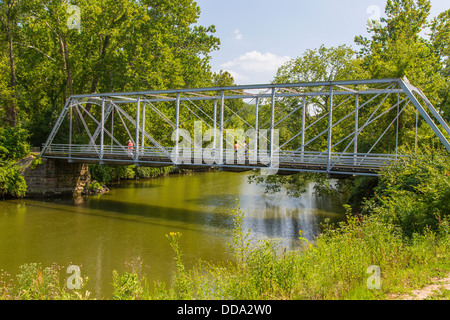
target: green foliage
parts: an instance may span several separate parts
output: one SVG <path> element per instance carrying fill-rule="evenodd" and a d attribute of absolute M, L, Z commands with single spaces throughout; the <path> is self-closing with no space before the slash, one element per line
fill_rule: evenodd
<path fill-rule="evenodd" d="M 244 213 L 238 209 L 234 211 L 233 243 L 231 248 L 234 258 L 233 262 L 214 264 L 203 262 L 189 271 L 185 269 L 181 257 L 181 249 L 177 241 L 181 235 L 173 232 L 168 237 L 176 255 L 177 271 L 173 285 L 167 289 L 165 285 L 155 284 L 154 294 L 149 294 L 149 299 L 285 299 L 386 299 L 389 294 L 419 287 L 427 283 L 427 279 L 450 270 L 449 250 L 450 238 L 448 201 L 449 197 L 447 157 L 430 151 L 415 159 L 407 160 L 384 170 L 378 185 L 371 179 L 358 179 L 356 186 L 370 186 L 369 190 L 375 190 L 375 195 L 369 196 L 365 203 L 366 216 L 352 215 L 350 206 L 347 206 L 347 221 L 334 226 L 327 223 L 323 226 L 323 232 L 313 243 L 300 236 L 298 250 L 289 251 L 279 247 L 276 241 L 266 240 L 252 244 L 249 238 L 250 233 L 243 230 Z M 381 289 L 368 289 L 368 266 L 378 266 L 381 271 Z M 361 195 L 353 195 L 360 201 Z M 404 198 L 405 193 L 408 197 L 408 203 Z"/>
<path fill-rule="evenodd" d="M 274 83 L 286 83 L 309 82 L 327 81 L 348 80 L 365 78 L 364 71 L 362 68 L 362 61 L 356 58 L 356 53 L 353 49 L 346 45 L 328 48 L 322 45 L 320 48 L 313 50 L 309 49 L 301 56 L 295 59 L 290 60 L 278 69 Z"/>
<path fill-rule="evenodd" d="M 113 280 L 112 284 L 114 288 L 112 299 L 117 300 L 139 300 L 148 298 L 149 292 L 148 285 L 146 279 L 142 275 L 142 269 L 143 261 L 138 257 L 128 264 L 129 270 L 122 275 L 121 275 L 115 270 L 113 270 Z"/>
<path fill-rule="evenodd" d="M 156 177 L 160 175 L 170 173 L 173 169 L 173 167 L 154 168 L 152 167 L 137 167 L 133 165 L 131 166 L 114 166 L 106 165 L 94 164 L 89 166 L 90 171 L 92 179 L 97 181 L 101 183 L 108 183 L 122 180 L 137 179 L 146 179 Z"/>
<path fill-rule="evenodd" d="M 231 251 L 233 255 L 238 267 L 243 267 L 246 261 L 249 254 L 250 248 L 250 229 L 246 233 L 243 228 L 244 215 L 243 211 L 239 209 L 239 204 L 236 209 L 232 211 L 234 228 L 233 229 L 233 241 L 231 247 Z"/>
<path fill-rule="evenodd" d="M 122 179 L 126 180 L 135 178 L 134 166 L 114 166 L 100 165 L 96 164 L 89 167 L 90 169 L 92 179 L 96 180 L 102 183 L 106 183 L 114 181 L 119 181 Z"/>
<path fill-rule="evenodd" d="M 168 299 L 174 297 L 192 299 L 305 299 L 375 299 L 386 298 L 388 293 L 398 291 L 400 287 L 424 284 L 424 274 L 431 277 L 430 266 L 434 266 L 435 270 L 447 270 L 450 266 L 444 263 L 449 258 L 448 245 L 448 224 L 443 222 L 439 234 L 429 231 L 414 237 L 414 241 L 404 241 L 402 234 L 398 227 L 385 221 L 380 215 L 375 215 L 358 218 L 349 214 L 347 221 L 336 227 L 328 225 L 325 232 L 312 244 L 300 236 L 299 249 L 291 251 L 281 248 L 274 241 L 266 240 L 250 246 L 241 228 L 242 213 L 237 213 L 235 217 L 234 244 L 235 264 L 228 263 L 218 264 L 203 263 L 189 271 L 185 270 L 180 258 L 181 249 L 176 245 L 179 234 L 169 236 L 177 258 L 177 277 L 171 288 L 167 290 L 160 285 L 156 286 L 155 290 L 159 299 Z M 367 288 L 368 273 L 367 268 L 373 265 L 378 266 L 382 273 L 381 290 L 371 290 Z"/>
<path fill-rule="evenodd" d="M 215 26 L 199 26 L 200 7 L 192 0 L 171 1 L 167 0 L 148 1 L 119 0 L 81 0 L 74 2 L 46 0 L 0 1 L 0 52 L 0 118 L 8 123 L 19 122 L 31 132 L 30 141 L 36 146 L 41 145 L 48 135 L 62 107 L 70 95 L 97 92 L 127 91 L 210 86 L 212 76 L 209 64 L 211 52 L 218 49 L 219 39 L 214 36 Z M 79 29 L 69 28 L 68 23 L 73 13 L 67 10 L 70 4 L 78 5 L 81 15 Z M 75 116 L 74 129 L 80 131 L 82 123 Z M 11 76 L 13 71 L 17 80 L 12 83 Z M 14 68 L 10 64 L 10 56 L 14 58 Z M 87 111 L 93 106 L 86 104 Z"/>
<path fill-rule="evenodd" d="M 373 36 L 369 39 L 359 36 L 355 37 L 355 43 L 361 46 L 360 55 L 364 61 L 363 66 L 370 74 L 372 78 L 402 78 L 406 76 L 414 85 L 421 88 L 433 104 L 438 107 L 442 103 L 444 90 L 448 81 L 442 74 L 442 59 L 444 58 L 442 48 L 449 44 L 449 39 L 445 37 L 442 26 L 448 23 L 448 16 L 441 14 L 439 19 L 432 23 L 428 20 L 431 6 L 430 0 L 388 0 L 386 4 L 386 18 L 382 18 L 380 27 L 369 29 Z M 420 34 L 433 23 L 433 37 L 430 42 Z"/>
<path fill-rule="evenodd" d="M 25 196 L 27 189 L 26 181 L 21 174 L 19 168 L 14 163 L 10 162 L 0 162 L 0 198 L 13 197 L 21 197 Z"/>
<path fill-rule="evenodd" d="M 447 218 L 450 213 L 450 163 L 446 152 L 438 152 L 434 150 L 427 150 L 418 155 L 405 158 L 383 170 L 379 178 L 379 183 L 375 190 L 375 197 L 366 203 L 365 210 L 371 212 L 376 212 L 401 227 L 405 235 L 409 237 L 416 233 L 421 233 L 429 227 L 432 231 L 437 231 L 442 220 Z"/>
<path fill-rule="evenodd" d="M 302 172 L 287 176 L 277 175 L 272 175 L 264 176 L 259 173 L 261 172 L 253 172 L 248 178 L 249 183 L 264 184 L 266 193 L 274 193 L 285 190 L 289 196 L 298 197 L 309 191 L 309 187 L 312 183 L 314 193 L 318 196 L 329 196 L 337 200 L 347 193 L 348 185 L 347 181 L 343 180 L 336 180 L 330 179 L 324 174 L 320 173 Z"/>
<path fill-rule="evenodd" d="M 175 254 L 176 270 L 171 284 L 156 282 L 151 291 L 142 272 L 142 263 L 140 259 L 130 264 L 131 268 L 122 274 L 114 270 L 112 283 L 114 290 L 112 299 L 118 300 L 157 299 L 183 299 L 190 300 L 223 299 L 242 300 L 255 299 L 259 300 L 290 299 L 386 299 L 393 293 L 403 293 L 407 290 L 417 289 L 426 284 L 431 277 L 447 273 L 450 269 L 450 226 L 448 217 L 441 220 L 436 231 L 426 227 L 421 234 L 415 233 L 411 239 L 405 238 L 401 229 L 390 221 L 386 221 L 381 213 L 358 218 L 347 211 L 347 222 L 342 222 L 337 226 L 326 224 L 323 232 L 313 243 L 300 236 L 298 249 L 288 250 L 279 246 L 276 241 L 264 240 L 252 244 L 248 240 L 248 234 L 242 231 L 243 213 L 238 209 L 234 212 L 235 224 L 232 250 L 235 254 L 236 261 L 215 264 L 202 261 L 190 270 L 186 269 L 182 257 L 182 249 L 179 243 L 180 233 L 172 232 L 166 235 Z M 29 264 L 21 267 L 18 284 L 14 285 L 8 281 L 6 272 L 0 273 L 0 299 L 88 299 L 89 293 L 82 295 L 60 287 L 56 271 L 62 270 L 56 266 L 44 269 L 38 264 Z M 381 271 L 381 289 L 368 289 L 367 284 L 370 276 L 368 266 L 378 266 Z"/>
<path fill-rule="evenodd" d="M 173 171 L 173 167 L 163 167 L 159 168 L 149 167 L 135 167 L 135 174 L 137 178 L 148 179 L 148 178 L 152 178 L 165 174 L 167 174 Z"/>
<path fill-rule="evenodd" d="M 322 46 L 318 49 L 308 50 L 302 55 L 288 62 L 278 69 L 274 82 L 279 83 L 357 79 L 366 78 L 408 78 L 410 82 L 421 89 L 433 104 L 446 118 L 450 119 L 450 102 L 448 94 L 450 86 L 449 74 L 450 40 L 450 10 L 441 13 L 433 20 L 429 21 L 430 7 L 430 0 L 388 0 L 386 4 L 386 18 L 382 18 L 378 27 L 369 29 L 370 38 L 355 36 L 355 43 L 361 47 L 358 53 L 346 45 L 328 48 Z M 291 195 L 300 195 L 306 191 L 306 185 L 311 182 L 315 183 L 317 191 L 322 193 L 343 192 L 357 212 L 364 199 L 370 197 L 377 182 L 370 178 L 359 178 L 334 184 L 320 174 L 315 177 L 303 173 L 291 176 L 270 176 L 265 178 L 254 174 L 250 182 L 265 183 L 268 192 L 277 192 L 284 186 Z M 412 108 L 404 110 L 399 120 L 398 146 L 413 148 L 412 144 L 415 140 L 415 122 L 416 112 Z M 358 137 L 358 152 L 367 152 L 392 120 L 387 117 L 378 120 L 376 124 L 363 130 Z M 305 141 L 314 140 L 307 145 L 306 151 L 317 150 L 322 151 L 326 149 L 326 138 L 315 139 L 317 134 L 328 130 L 326 117 L 305 132 Z M 417 136 L 419 145 L 437 146 L 441 145 L 431 128 L 419 118 Z M 298 117 L 290 117 L 284 121 L 284 125 L 280 132 L 280 142 L 298 133 Z M 327 111 L 327 97 L 310 101 L 315 104 L 317 115 L 306 114 L 306 126 L 315 121 Z M 382 139 L 371 152 L 378 153 L 392 153 L 395 147 L 392 143 L 397 139 Z M 349 135 L 349 124 L 333 127 L 334 142 Z M 352 111 L 354 106 L 344 104 L 337 112 L 333 112 L 333 118 L 341 119 Z M 374 111 L 374 106 L 381 102 L 375 99 L 374 104 L 369 103 L 360 112 L 360 118 Z M 294 139 L 285 147 L 294 150 L 300 148 L 299 141 Z M 432 31 L 429 40 L 422 36 L 427 27 Z M 386 103 L 393 106 L 396 102 L 397 97 L 389 97 Z M 393 125 L 385 136 L 396 135 Z M 289 108 L 289 103 L 302 103 L 286 99 L 283 103 Z M 332 152 L 342 151 L 338 145 Z M 365 97 L 360 97 L 360 104 L 364 103 Z"/>
<path fill-rule="evenodd" d="M 63 267 L 53 264 L 49 267 L 43 268 L 41 264 L 35 263 L 20 265 L 16 283 L 5 271 L 0 274 L 0 284 L 3 284 L 0 288 L 0 300 L 85 300 L 89 298 L 90 292 L 86 291 L 82 293 L 86 284 L 87 278 L 81 278 L 81 289 L 70 290 L 60 284 L 60 274 Z"/>
<path fill-rule="evenodd" d="M 370 198 L 374 195 L 375 189 L 378 184 L 378 177 L 358 176 L 354 178 L 349 180 L 347 184 L 347 188 L 348 188 L 346 197 L 346 201 L 355 211 L 359 212 L 365 201 Z"/>
<path fill-rule="evenodd" d="M 402 160 L 384 170 L 378 179 L 359 178 L 335 185 L 321 175 L 270 176 L 266 179 L 255 175 L 251 181 L 267 183 L 268 191 L 277 191 L 287 186 L 290 194 L 305 193 L 308 182 L 315 181 L 318 191 L 324 193 L 345 190 L 352 205 L 362 206 L 363 216 L 352 215 L 347 207 L 347 221 L 336 226 L 325 224 L 323 233 L 313 242 L 306 241 L 300 234 L 298 250 L 289 251 L 268 240 L 253 244 L 243 229 L 244 214 L 239 210 L 235 211 L 232 250 L 234 261 L 217 264 L 202 262 L 190 271 L 185 269 L 179 240 L 181 233 L 169 233 L 167 237 L 175 254 L 176 272 L 172 284 L 156 283 L 152 293 L 144 277 L 135 269 L 123 273 L 113 272 L 114 299 L 370 299 L 385 298 L 388 294 L 424 284 L 427 278 L 449 270 L 450 220 L 450 167 L 447 153 L 430 150 Z M 21 196 L 25 194 L 26 185 L 18 170 L 9 162 L 25 156 L 29 152 L 27 128 L 35 145 L 41 143 L 50 130 L 48 123 L 55 120 L 67 97 L 75 93 L 159 89 L 234 84 L 229 73 L 211 74 L 209 66 L 210 53 L 218 48 L 219 40 L 213 36 L 214 26 L 204 27 L 196 25 L 201 10 L 194 1 L 153 0 L 150 8 L 148 1 L 81 0 L 77 2 L 83 13 L 81 31 L 68 29 L 66 3 L 55 1 L 17 1 L 12 11 L 4 10 L 5 2 L 0 2 L 0 27 L 5 30 L 6 13 L 17 22 L 0 40 L 0 116 L 9 123 L 18 114 L 23 126 L 0 126 L 0 160 L 4 161 L 0 167 L 0 196 Z M 421 88 L 435 106 L 450 118 L 449 103 L 450 11 L 442 12 L 434 21 L 429 22 L 430 0 L 387 0 L 386 17 L 381 20 L 381 27 L 369 30 L 372 38 L 355 37 L 355 42 L 361 46 L 358 55 L 348 46 L 308 50 L 302 56 L 287 63 L 279 69 L 273 82 L 329 81 L 346 79 L 406 77 L 415 85 Z M 60 288 L 57 266 L 43 269 L 39 264 L 29 264 L 21 267 L 17 287 L 3 282 L 4 273 L 0 274 L 0 299 L 78 299 L 87 297 Z M 122 179 L 147 178 L 158 174 L 158 169 L 129 166 L 123 167 L 94 165 L 90 167 L 92 178 L 103 183 Z M 378 265 L 382 273 L 382 290 L 369 290 L 366 286 L 367 266 Z M 400 141 L 414 137 L 413 127 L 405 125 L 415 114 L 405 113 Z M 427 125 L 419 125 L 419 142 L 434 142 Z M 299 126 L 293 116 L 280 134 L 287 136 Z M 319 112 L 324 112 L 327 98 L 314 100 Z M 360 150 L 371 144 L 370 137 L 361 134 Z M 17 69 L 11 69 L 9 61 L 11 42 Z M 21 81 L 13 86 L 10 74 L 16 71 Z M 428 41 L 420 35 L 429 26 L 432 34 Z M 237 103 L 228 105 L 233 110 L 241 110 L 242 104 Z M 242 125 L 238 119 L 232 119 L 231 128 Z M 332 133 L 337 137 L 345 133 L 337 127 Z M 285 106 L 299 102 L 286 99 Z M 313 147 L 323 147 L 319 138 Z M 382 151 L 389 150 L 389 145 L 380 146 Z M 251 113 L 245 117 L 251 122 Z"/>
<path fill-rule="evenodd" d="M 26 142 L 29 135 L 27 131 L 19 126 L 13 127 L 5 126 L 0 127 L 0 161 L 13 160 L 17 160 L 22 158 L 26 156 L 30 151 L 30 145 Z"/>
<path fill-rule="evenodd" d="M 30 151 L 30 145 L 26 142 L 28 135 L 26 130 L 19 126 L 13 127 L 5 126 L 0 128 L 0 198 L 11 197 L 21 197 L 25 196 L 27 188 L 25 180 L 21 174 L 20 169 L 15 163 L 15 161 L 24 158 Z"/>
<path fill-rule="evenodd" d="M 185 269 L 182 258 L 182 251 L 179 242 L 179 238 L 181 237 L 181 233 L 175 232 L 170 232 L 166 236 L 175 254 L 176 270 L 174 279 L 172 287 L 170 291 L 170 296 L 177 300 L 186 300 L 193 299 L 192 290 L 193 292 L 193 284 L 190 278 Z"/>

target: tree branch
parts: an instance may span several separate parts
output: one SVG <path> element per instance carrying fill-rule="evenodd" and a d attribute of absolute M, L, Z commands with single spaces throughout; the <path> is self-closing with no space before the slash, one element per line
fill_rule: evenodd
<path fill-rule="evenodd" d="M 13 42 L 16 44 L 20 46 L 29 48 L 33 49 L 37 51 L 46 57 L 55 62 L 57 61 L 52 57 L 47 54 L 38 48 L 32 45 L 25 44 L 16 42 Z"/>

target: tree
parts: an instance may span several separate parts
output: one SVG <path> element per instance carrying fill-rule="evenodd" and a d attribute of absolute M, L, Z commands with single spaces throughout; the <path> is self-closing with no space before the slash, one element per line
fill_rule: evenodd
<path fill-rule="evenodd" d="M 21 89 L 21 98 L 16 107 L 28 115 L 23 119 L 31 133 L 31 139 L 34 145 L 40 145 L 51 130 L 49 123 L 53 123 L 70 95 L 98 92 L 131 91 L 203 86 L 211 84 L 211 73 L 209 65 L 210 53 L 218 48 L 219 39 L 213 36 L 215 30 L 214 26 L 203 27 L 196 24 L 201 10 L 193 0 L 170 1 L 166 0 L 75 0 L 70 2 L 63 0 L 10 0 L 0 1 L 1 17 L 7 17 L 6 4 L 13 3 L 21 9 L 20 14 L 15 14 L 13 26 L 20 33 L 20 37 L 15 37 L 10 41 L 15 49 L 15 73 Z M 80 14 L 78 23 L 73 24 L 74 9 L 68 5 L 77 5 Z M 0 42 L 0 48 L 6 49 L 7 38 Z M 92 106 L 88 103 L 85 107 L 89 112 Z M 75 118 L 76 123 L 80 129 L 79 119 Z M 5 66 L 2 59 L 0 67 Z M 1 82 L 0 89 L 5 86 Z"/>
<path fill-rule="evenodd" d="M 17 108 L 16 83 L 17 85 L 15 54 L 15 47 L 14 43 L 17 31 L 17 21 L 19 13 L 19 5 L 16 0 L 8 0 L 4 1 L 0 1 L 0 29 L 5 38 L 0 40 L 7 42 L 7 54 L 9 58 L 9 67 L 10 81 L 8 86 L 9 90 L 5 90 L 5 87 L 2 91 L 2 96 L 0 100 L 5 106 L 5 115 L 4 117 L 9 123 L 13 127 L 17 125 Z"/>
<path fill-rule="evenodd" d="M 406 78 L 414 85 L 422 90 L 434 106 L 442 110 L 445 102 L 446 90 L 448 81 L 442 72 L 443 67 L 440 49 L 436 42 L 430 40 L 422 35 L 431 24 L 428 20 L 431 6 L 429 0 L 388 0 L 386 6 L 386 18 L 381 18 L 381 22 L 377 28 L 368 29 L 372 36 L 369 40 L 360 36 L 355 37 L 355 42 L 362 47 L 358 55 L 363 59 L 363 66 L 372 78 Z M 399 118 L 398 133 L 399 145 L 415 139 L 415 128 L 416 110 L 410 106 L 404 110 Z M 418 134 L 420 141 L 426 141 L 432 132 L 430 128 L 425 122 L 420 120 Z M 435 33 L 435 38 L 443 38 L 443 33 Z M 392 96 L 392 100 L 388 100 L 390 105 L 394 104 L 396 98 Z M 436 26 L 441 24 L 436 22 Z"/>
<path fill-rule="evenodd" d="M 449 94 L 450 88 L 450 82 L 449 78 L 450 74 L 450 9 L 443 12 L 431 22 L 431 30 L 430 41 L 435 54 L 440 60 L 442 67 L 439 73 L 445 78 L 445 86 L 440 90 L 439 95 L 442 100 L 441 108 L 447 121 L 450 121 L 450 98 Z"/>
<path fill-rule="evenodd" d="M 356 58 L 356 53 L 351 47 L 344 45 L 328 48 L 322 45 L 319 49 L 309 49 L 301 56 L 289 61 L 279 68 L 273 82 L 278 83 L 311 82 L 325 81 L 348 80 L 360 79 L 367 76 L 362 68 L 362 60 Z"/>
<path fill-rule="evenodd" d="M 385 11 L 387 18 L 381 18 L 381 24 L 376 28 L 368 29 L 373 34 L 371 40 L 360 36 L 355 37 L 355 43 L 361 46 L 359 55 L 364 61 L 363 66 L 373 78 L 401 78 L 406 77 L 416 86 L 420 87 L 433 104 L 439 105 L 442 100 L 437 93 L 443 88 L 445 81 L 439 72 L 442 67 L 439 57 L 431 47 L 428 41 L 420 35 L 429 24 L 428 19 L 431 6 L 429 0 L 388 0 Z"/>

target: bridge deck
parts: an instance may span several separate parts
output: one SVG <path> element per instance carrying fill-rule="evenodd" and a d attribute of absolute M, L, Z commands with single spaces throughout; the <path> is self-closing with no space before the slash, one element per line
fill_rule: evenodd
<path fill-rule="evenodd" d="M 129 150 L 125 147 L 105 147 L 102 152 L 99 146 L 78 145 L 74 146 L 64 145 L 51 145 L 42 157 L 51 158 L 66 159 L 71 162 L 97 163 L 115 165 L 134 165 L 154 167 L 176 166 L 180 168 L 195 169 L 210 167 L 218 167 L 222 170 L 239 172 L 257 169 L 277 169 L 276 174 L 292 174 L 300 172 L 323 172 L 331 174 L 350 175 L 356 174 L 363 175 L 377 175 L 379 170 L 394 161 L 401 156 L 391 155 L 362 154 L 342 153 L 333 153 L 328 161 L 327 153 L 320 152 L 310 152 L 280 151 L 274 155 L 271 163 L 269 153 L 259 151 L 258 155 L 250 150 L 246 156 L 243 152 L 237 154 L 232 150 L 223 150 L 223 163 L 212 157 L 214 153 L 212 149 L 190 150 L 179 150 L 181 155 L 186 151 L 189 156 L 184 159 L 181 157 L 175 160 L 174 148 L 153 148 L 149 147 L 139 148 L 137 158 L 134 150 Z M 196 153 L 204 156 L 195 158 Z"/>

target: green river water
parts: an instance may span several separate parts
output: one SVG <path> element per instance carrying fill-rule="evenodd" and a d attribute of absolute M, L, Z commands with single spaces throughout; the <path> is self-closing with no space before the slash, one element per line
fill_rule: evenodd
<path fill-rule="evenodd" d="M 250 228 L 252 239 L 278 239 L 281 245 L 293 250 L 297 246 L 298 233 L 301 229 L 305 237 L 311 239 L 320 232 L 319 224 L 328 218 L 333 222 L 342 221 L 344 217 L 342 205 L 332 200 L 314 196 L 312 185 L 304 196 L 297 198 L 287 196 L 285 192 L 266 194 L 264 186 L 247 183 L 247 173 L 207 172 L 187 175 L 173 175 L 148 180 L 128 181 L 113 185 L 111 191 L 106 194 L 75 199 L 67 198 L 39 200 L 29 199 L 0 201 L 0 268 L 14 275 L 22 264 L 36 262 L 45 267 L 55 263 L 61 266 L 77 265 L 81 267 L 81 276 L 89 278 L 86 289 L 91 292 L 91 297 L 110 299 L 113 289 L 111 284 L 113 269 L 123 273 L 127 264 L 139 257 L 143 262 L 143 271 L 151 284 L 157 280 L 169 283 L 175 270 L 174 254 L 165 235 L 171 232 L 181 232 L 180 242 L 187 268 L 199 260 L 223 261 L 231 258 L 229 247 L 233 225 L 232 212 L 238 202 L 245 215 L 244 222 L 245 231 Z M 68 276 L 63 268 L 63 278 Z"/>

